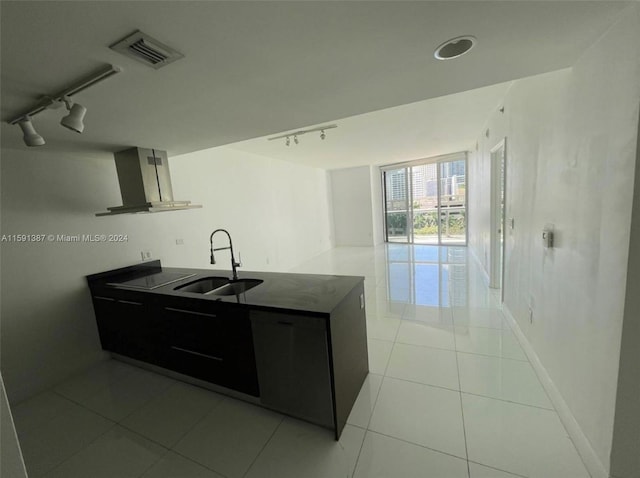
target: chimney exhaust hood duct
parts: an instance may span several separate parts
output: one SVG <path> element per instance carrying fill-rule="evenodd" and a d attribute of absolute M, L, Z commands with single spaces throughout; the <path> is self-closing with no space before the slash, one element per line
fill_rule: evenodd
<path fill-rule="evenodd" d="M 135 147 L 114 154 L 123 204 L 122 206 L 109 207 L 107 212 L 96 213 L 96 216 L 105 216 L 119 214 L 147 212 L 159 212 L 197 208 L 203 207 L 199 205 L 193 205 L 188 201 L 177 201 L 173 199 L 173 195 L 169 170 L 168 159 L 166 151 Z"/>

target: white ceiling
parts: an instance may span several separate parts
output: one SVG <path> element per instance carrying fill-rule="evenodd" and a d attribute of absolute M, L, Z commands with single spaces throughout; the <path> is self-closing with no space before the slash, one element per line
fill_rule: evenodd
<path fill-rule="evenodd" d="M 469 151 L 475 149 L 475 141 L 492 111 L 498 109 L 511 83 L 503 83 L 486 87 L 355 116 L 336 121 L 338 128 L 326 130 L 326 140 L 321 140 L 318 132 L 301 135 L 297 146 L 290 137 L 290 145 L 286 146 L 285 139 L 269 140 L 269 136 L 249 140 L 229 145 L 235 149 L 324 169 L 334 169 L 374 164 L 379 165 L 431 157 L 459 151 Z"/>
<path fill-rule="evenodd" d="M 1 114 L 3 122 L 29 108 L 41 95 L 55 93 L 105 62 L 120 65 L 124 72 L 74 97 L 88 108 L 85 132 L 79 136 L 57 125 L 62 112 L 49 110 L 35 117 L 36 128 L 48 141 L 39 151 L 115 151 L 134 145 L 168 150 L 171 155 L 209 148 L 470 90 L 569 66 L 615 19 L 628 2 L 482 2 L 384 2 L 236 2 L 148 1 L 36 2 L 1 1 Z M 454 148 L 451 133 L 460 132 L 460 144 L 469 142 L 468 132 L 480 109 L 493 107 L 500 87 L 468 93 L 465 101 L 453 96 L 381 113 L 382 128 L 374 128 L 375 115 L 346 119 L 337 130 L 329 131 L 326 146 L 332 154 L 308 159 L 328 167 L 344 167 L 356 152 L 380 160 L 377 151 L 393 158 L 423 156 L 424 152 L 409 142 L 432 141 L 433 152 Z M 158 71 L 111 51 L 108 46 L 139 28 L 183 53 L 186 57 Z M 476 35 L 479 44 L 473 51 L 456 61 L 440 62 L 432 58 L 433 49 L 445 39 L 464 34 Z M 2 124 L 3 147 L 24 148 L 18 127 Z M 384 144 L 371 142 L 371 133 L 389 130 L 405 136 Z M 257 151 L 251 142 L 236 147 Z M 431 117 L 418 122 L 418 111 Z M 407 114 L 404 128 L 398 115 Z M 302 137 L 299 152 L 308 139 Z M 264 148 L 279 147 L 273 141 Z M 345 149 L 335 150 L 339 141 Z"/>

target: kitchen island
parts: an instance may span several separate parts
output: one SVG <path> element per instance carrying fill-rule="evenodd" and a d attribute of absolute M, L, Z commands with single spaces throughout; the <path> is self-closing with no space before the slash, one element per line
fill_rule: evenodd
<path fill-rule="evenodd" d="M 124 359 L 221 392 L 333 429 L 338 440 L 368 371 L 363 277 L 239 271 L 237 281 L 229 281 L 230 271 L 218 270 L 162 267 L 159 260 L 88 276 L 101 344 L 117 358 Z M 252 283 L 245 292 L 230 286 Z"/>

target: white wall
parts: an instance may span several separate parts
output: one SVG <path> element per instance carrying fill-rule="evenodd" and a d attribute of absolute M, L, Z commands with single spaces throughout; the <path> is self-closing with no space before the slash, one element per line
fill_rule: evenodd
<path fill-rule="evenodd" d="M 172 254 L 166 263 L 178 261 L 191 267 L 201 267 L 208 264 L 209 234 L 217 227 L 228 228 L 234 242 L 234 251 L 241 252 L 244 268 L 248 270 L 273 270 L 284 271 L 332 247 L 331 236 L 328 175 L 326 171 L 268 158 L 222 147 L 170 158 L 174 191 L 187 191 L 189 201 L 206 206 L 201 211 L 194 211 L 196 217 L 177 230 L 183 231 L 185 246 L 179 255 Z M 220 263 L 226 268 L 227 259 L 222 251 Z M 169 245 L 175 244 L 175 238 L 170 238 Z M 166 232 L 177 237 L 177 232 Z"/>
<path fill-rule="evenodd" d="M 128 241 L 123 243 L 25 243 L 3 242 L 1 246 L 2 324 L 1 365 L 9 400 L 15 403 L 104 358 L 99 342 L 85 275 L 139 262 L 141 250 L 150 250 L 164 265 L 209 268 L 209 233 L 219 227 L 228 228 L 234 240 L 234 248 L 241 253 L 245 270 L 285 270 L 331 247 L 327 172 L 224 148 L 216 148 L 170 159 L 175 199 L 187 199 L 203 205 L 202 209 L 149 214 L 125 215 L 97 218 L 93 214 L 121 203 L 113 156 L 109 154 L 82 155 L 48 153 L 44 150 L 2 150 L 1 162 L 2 198 L 1 234 L 128 234 Z M 227 269 L 228 256 L 221 251 L 217 267 Z M 176 239 L 183 239 L 185 245 L 176 245 Z"/>
<path fill-rule="evenodd" d="M 506 247 L 505 305 L 514 317 L 565 400 L 604 469 L 609 470 L 625 292 L 640 91 L 640 14 L 638 6 L 631 6 L 617 24 L 583 54 L 572 68 L 517 81 L 505 97 L 505 113 L 496 112 L 489 120 L 490 139 L 479 135 L 479 151 L 470 161 L 470 245 L 484 266 L 488 267 L 490 160 L 489 149 L 507 135 L 507 217 L 515 218 L 515 229 L 507 232 Z M 542 248 L 541 233 L 546 223 L 555 224 L 556 246 L 548 251 Z M 532 304 L 534 309 L 533 324 L 528 321 L 528 308 Z"/>
<path fill-rule="evenodd" d="M 624 318 L 617 389 L 613 444 L 611 458 L 611 475 L 618 478 L 636 477 L 640 468 L 640 346 L 640 322 L 638 318 L 640 307 L 640 248 L 631 246 L 629 253 Z M 640 166 L 640 125 L 639 123 L 636 156 L 635 185 L 630 242 L 634 245 L 640 243 Z"/>
<path fill-rule="evenodd" d="M 376 245 L 383 243 L 385 239 L 383 219 L 383 202 L 382 179 L 380 168 L 376 166 L 371 166 L 370 174 L 371 176 L 371 194 L 372 208 L 373 244 Z"/>
<path fill-rule="evenodd" d="M 333 220 L 336 246 L 370 246 L 374 244 L 374 234 L 371 169 L 369 165 L 360 167 L 349 168 L 330 171 L 333 211 Z"/>

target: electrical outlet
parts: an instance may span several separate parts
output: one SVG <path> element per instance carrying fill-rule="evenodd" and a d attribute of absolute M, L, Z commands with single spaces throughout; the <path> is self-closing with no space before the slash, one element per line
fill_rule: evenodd
<path fill-rule="evenodd" d="M 148 251 L 141 251 L 141 259 L 144 261 L 152 259 L 152 252 L 147 250 Z"/>
<path fill-rule="evenodd" d="M 528 310 L 529 314 L 529 319 L 531 325 L 533 322 L 533 308 L 531 307 L 530 306 Z"/>
<path fill-rule="evenodd" d="M 179 238 L 175 240 L 176 245 L 184 245 L 184 240 L 181 238 Z"/>

